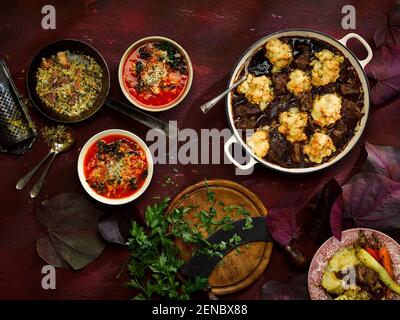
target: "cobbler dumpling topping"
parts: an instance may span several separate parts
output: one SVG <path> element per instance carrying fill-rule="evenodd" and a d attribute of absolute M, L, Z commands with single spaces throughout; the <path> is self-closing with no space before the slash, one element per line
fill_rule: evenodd
<path fill-rule="evenodd" d="M 321 127 L 325 127 L 333 124 L 342 117 L 340 113 L 342 106 L 342 97 L 335 93 L 328 93 L 330 94 L 325 94 L 321 96 L 317 96 L 314 101 L 311 113 L 311 115 L 315 123 Z"/>
<path fill-rule="evenodd" d="M 292 108 L 288 111 L 282 112 L 279 116 L 279 120 L 280 126 L 278 127 L 278 131 L 285 136 L 287 140 L 293 143 L 299 141 L 307 140 L 307 136 L 304 132 L 304 129 L 307 125 L 307 121 L 308 117 L 306 112 L 300 112 L 298 108 Z"/>
<path fill-rule="evenodd" d="M 324 158 L 330 156 L 336 149 L 331 138 L 327 135 L 322 133 L 314 133 L 307 144 L 304 147 L 303 152 L 308 156 L 310 161 L 317 163 L 321 163 Z"/>
<path fill-rule="evenodd" d="M 274 93 L 272 85 L 272 81 L 266 76 L 262 76 L 256 77 L 250 74 L 249 73 L 246 80 L 238 87 L 237 91 L 245 96 L 251 103 L 259 105 L 260 109 L 264 110 L 267 106 L 274 98 Z"/>
<path fill-rule="evenodd" d="M 330 83 L 334 82 L 338 79 L 340 71 L 340 65 L 344 60 L 344 56 L 336 55 L 332 52 L 326 49 L 324 49 L 314 54 L 317 59 L 315 59 L 309 64 L 313 67 L 312 72 L 312 84 L 315 86 L 324 86 Z"/>
<path fill-rule="evenodd" d="M 261 129 L 259 129 L 253 133 L 253 135 L 247 138 L 247 143 L 250 147 L 256 156 L 262 158 L 266 156 L 268 152 L 269 148 L 269 144 L 268 133 L 269 127 L 265 127 Z"/>
<path fill-rule="evenodd" d="M 287 84 L 287 89 L 294 94 L 297 95 L 304 92 L 308 92 L 311 90 L 312 86 L 310 76 L 305 72 L 301 70 L 297 69 L 296 69 L 289 74 L 289 78 L 290 80 Z"/>
<path fill-rule="evenodd" d="M 273 39 L 269 41 L 265 46 L 266 52 L 266 56 L 270 62 L 270 63 L 274 65 L 272 72 L 275 72 L 290 65 L 293 59 L 292 49 L 291 49 L 290 45 L 284 42 L 279 39 Z"/>

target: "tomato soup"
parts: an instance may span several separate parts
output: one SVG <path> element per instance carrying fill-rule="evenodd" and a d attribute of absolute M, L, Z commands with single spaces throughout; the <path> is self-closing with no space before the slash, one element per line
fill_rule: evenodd
<path fill-rule="evenodd" d="M 146 106 L 155 109 L 163 107 L 176 101 L 183 93 L 188 81 L 188 69 L 186 61 L 184 57 L 172 43 L 165 41 L 158 41 L 147 43 L 134 50 L 128 57 L 125 62 L 122 75 L 125 88 L 129 93 L 132 98 Z"/>
<path fill-rule="evenodd" d="M 148 163 L 144 149 L 135 141 L 128 137 L 121 135 L 110 135 L 100 139 L 91 145 L 85 156 L 84 163 L 84 172 L 85 178 L 90 187 L 98 194 L 108 198 L 117 199 L 128 197 L 138 191 L 146 180 L 148 169 Z"/>

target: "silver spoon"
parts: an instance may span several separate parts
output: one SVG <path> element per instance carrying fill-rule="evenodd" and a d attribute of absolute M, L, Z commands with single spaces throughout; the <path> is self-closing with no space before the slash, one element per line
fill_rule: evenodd
<path fill-rule="evenodd" d="M 248 73 L 249 73 L 247 68 L 248 64 L 246 61 L 247 66 L 246 64 L 245 69 L 245 73 L 238 81 L 233 84 L 227 89 L 217 96 L 211 100 L 202 105 L 200 108 L 203 112 L 205 114 L 215 106 L 221 99 L 225 97 L 225 95 L 229 93 L 230 91 L 234 89 L 246 80 L 247 78 Z M 248 63 L 250 60 L 249 58 Z"/>
<path fill-rule="evenodd" d="M 245 71 L 244 75 L 227 89 L 223 92 L 211 100 L 202 105 L 200 108 L 203 112 L 205 114 L 215 106 L 221 99 L 225 97 L 225 95 L 229 93 L 230 91 L 234 89 L 246 80 L 249 73 L 248 68 L 250 62 L 252 57 L 254 56 L 254 54 L 247 58 L 247 59 L 244 66 L 244 71 Z"/>
<path fill-rule="evenodd" d="M 30 171 L 17 182 L 16 189 L 23 189 L 37 171 L 50 156 L 53 155 L 52 159 L 46 167 L 44 171 L 39 179 L 35 184 L 32 189 L 30 195 L 32 198 L 36 197 L 39 193 L 43 185 L 44 181 L 51 166 L 57 154 L 64 151 L 70 149 L 73 144 L 75 140 L 75 136 L 73 130 L 70 128 L 66 127 L 65 131 L 64 138 L 53 142 L 51 148 L 50 152 Z"/>

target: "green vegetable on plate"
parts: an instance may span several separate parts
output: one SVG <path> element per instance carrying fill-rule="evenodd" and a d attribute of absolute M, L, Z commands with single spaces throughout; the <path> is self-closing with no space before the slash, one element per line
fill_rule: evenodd
<path fill-rule="evenodd" d="M 400 285 L 396 283 L 382 265 L 370 254 L 364 249 L 360 248 L 362 249 L 357 250 L 356 256 L 363 264 L 374 271 L 378 274 L 380 280 L 391 290 L 395 293 L 400 295 Z"/>

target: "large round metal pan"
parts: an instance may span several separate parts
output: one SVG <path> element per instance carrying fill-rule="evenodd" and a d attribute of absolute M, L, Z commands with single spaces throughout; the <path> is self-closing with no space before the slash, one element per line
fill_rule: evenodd
<path fill-rule="evenodd" d="M 231 86 L 239 78 L 244 66 L 246 60 L 259 48 L 270 40 L 281 37 L 299 37 L 312 38 L 324 41 L 336 48 L 347 58 L 355 69 L 360 80 L 364 94 L 364 106 L 362 111 L 364 115 L 355 130 L 355 134 L 342 151 L 335 157 L 326 162 L 316 166 L 303 168 L 286 168 L 257 157 L 242 139 L 234 125 L 232 106 L 232 92 L 227 95 L 226 104 L 226 110 L 229 123 L 233 133 L 232 137 L 225 143 L 224 149 L 227 156 L 234 165 L 243 170 L 248 170 L 258 163 L 275 170 L 288 173 L 295 174 L 309 173 L 321 170 L 331 166 L 346 156 L 357 143 L 363 132 L 367 122 L 370 106 L 370 97 L 368 81 L 364 68 L 372 58 L 372 50 L 366 41 L 360 36 L 354 33 L 350 33 L 338 40 L 326 34 L 317 31 L 298 29 L 293 29 L 274 33 L 259 40 L 248 49 L 239 60 L 232 73 L 228 85 Z M 351 37 L 359 40 L 367 50 L 367 56 L 364 60 L 360 60 L 347 48 L 346 43 Z M 235 143 L 240 143 L 250 156 L 250 161 L 246 164 L 241 164 L 235 160 L 230 151 L 230 146 Z"/>

